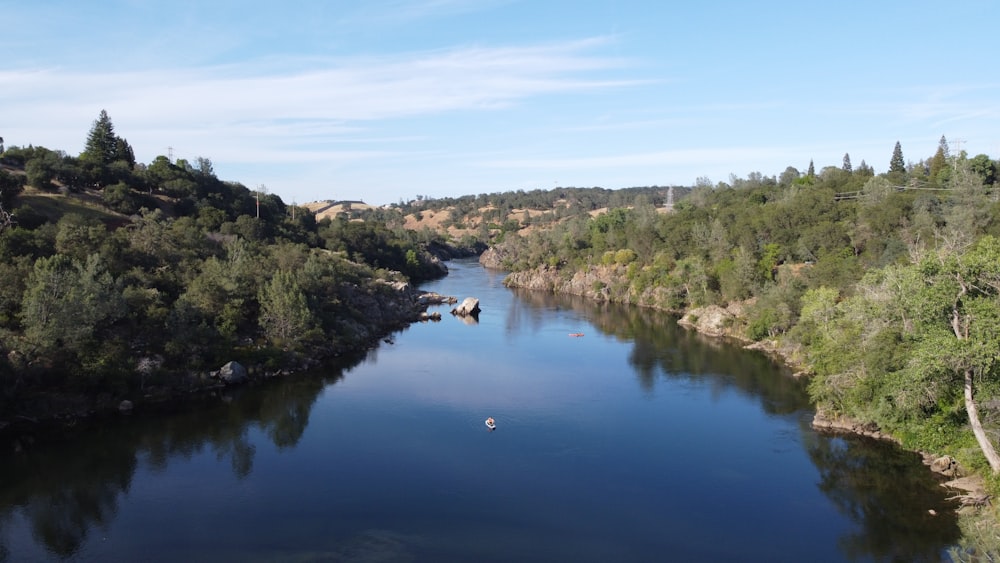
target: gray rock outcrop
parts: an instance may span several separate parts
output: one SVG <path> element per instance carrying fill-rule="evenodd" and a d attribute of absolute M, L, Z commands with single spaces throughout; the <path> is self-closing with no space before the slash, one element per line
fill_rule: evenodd
<path fill-rule="evenodd" d="M 480 264 L 487 268 L 496 269 L 503 269 L 503 261 L 505 257 L 505 252 L 498 247 L 490 247 L 481 254 L 479 260 Z"/>
<path fill-rule="evenodd" d="M 235 361 L 231 361 L 222 366 L 218 371 L 218 379 L 228 385 L 231 384 L 239 384 L 245 382 L 248 377 L 247 369 L 241 364 Z"/>
<path fill-rule="evenodd" d="M 477 317 L 481 311 L 478 298 L 470 297 L 466 297 L 459 306 L 451 310 L 451 314 L 460 317 Z"/>

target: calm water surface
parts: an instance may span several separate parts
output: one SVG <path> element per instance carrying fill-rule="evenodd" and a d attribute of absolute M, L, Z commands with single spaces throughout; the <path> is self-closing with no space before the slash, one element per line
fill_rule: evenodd
<path fill-rule="evenodd" d="M 478 296 L 483 310 L 478 323 L 467 323 L 446 314 L 441 322 L 412 325 L 353 365 L 236 392 L 185 412 L 140 414 L 52 443 L 35 443 L 20 453 L 0 452 L 0 560 L 35 561 L 938 561 L 959 535 L 946 494 L 915 455 L 872 441 L 830 437 L 814 434 L 803 384 L 762 356 L 681 330 L 671 318 L 648 310 L 607 306 L 549 294 L 512 292 L 502 287 L 502 276 L 470 262 L 452 262 L 450 276 L 425 288 L 460 298 Z M 488 415 L 497 419 L 492 433 L 483 424 Z"/>

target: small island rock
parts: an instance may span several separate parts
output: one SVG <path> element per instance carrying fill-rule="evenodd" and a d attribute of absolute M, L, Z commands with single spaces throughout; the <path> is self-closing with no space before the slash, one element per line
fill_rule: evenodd
<path fill-rule="evenodd" d="M 479 304 L 479 299 L 472 297 L 466 297 L 460 305 L 451 311 L 451 314 L 462 317 L 477 317 L 481 311 Z"/>

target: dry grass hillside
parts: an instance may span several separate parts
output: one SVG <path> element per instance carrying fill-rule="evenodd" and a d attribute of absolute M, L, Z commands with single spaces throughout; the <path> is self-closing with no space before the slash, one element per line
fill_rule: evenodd
<path fill-rule="evenodd" d="M 334 201 L 326 200 L 315 202 L 307 203 L 300 206 L 310 210 L 315 216 L 317 221 L 321 220 L 328 217 L 331 219 L 342 213 L 348 213 L 352 211 L 359 211 L 374 208 L 372 206 L 360 201 Z"/>
<path fill-rule="evenodd" d="M 429 229 L 439 233 L 446 233 L 453 238 L 460 238 L 465 235 L 475 235 L 481 232 L 484 217 L 492 217 L 491 212 L 495 211 L 495 207 L 489 206 L 478 209 L 476 214 L 469 214 L 463 217 L 453 217 L 455 207 L 450 207 L 440 210 L 426 210 L 404 216 L 404 228 L 415 230 Z M 504 221 L 516 220 L 521 224 L 520 232 L 527 233 L 539 227 L 532 224 L 524 225 L 523 220 L 526 215 L 532 220 L 542 215 L 547 211 L 531 209 L 513 209 L 505 216 Z M 497 224 L 496 219 L 490 219 L 490 223 Z"/>
<path fill-rule="evenodd" d="M 429 229 L 439 233 L 445 233 L 454 238 L 460 238 L 464 235 L 475 235 L 481 232 L 484 217 L 490 217 L 489 222 L 495 226 L 498 222 L 495 218 L 495 206 L 481 207 L 473 214 L 468 214 L 463 217 L 453 217 L 455 207 L 449 207 L 439 210 L 425 210 L 408 214 L 404 218 L 404 228 L 415 230 Z M 499 222 L 516 221 L 520 224 L 519 233 L 528 234 L 535 230 L 546 228 L 550 223 L 535 222 L 543 215 L 554 212 L 555 208 L 548 210 L 514 208 Z M 607 206 L 589 212 L 590 217 L 595 217 L 607 212 Z M 564 207 L 568 205 L 565 201 L 559 201 L 556 206 Z M 659 208 L 658 212 L 665 213 L 669 211 L 665 208 Z M 494 233 L 499 229 L 493 228 Z M 568 220 L 564 218 L 559 221 Z"/>

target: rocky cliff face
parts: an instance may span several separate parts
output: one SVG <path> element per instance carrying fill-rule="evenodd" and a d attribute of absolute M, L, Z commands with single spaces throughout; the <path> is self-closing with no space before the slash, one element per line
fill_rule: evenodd
<path fill-rule="evenodd" d="M 375 279 L 369 286 L 342 287 L 343 302 L 350 305 L 351 314 L 341 319 L 332 348 L 326 352 L 335 355 L 365 348 L 390 332 L 400 329 L 411 323 L 421 320 L 421 313 L 426 311 L 427 303 L 414 288 L 405 282 L 393 282 Z"/>
<path fill-rule="evenodd" d="M 479 259 L 480 264 L 488 268 L 501 270 L 505 268 L 503 261 L 504 261 L 505 255 L 504 251 L 498 247 L 491 246 L 481 253 Z"/>
<path fill-rule="evenodd" d="M 671 308 L 673 294 L 669 290 L 662 288 L 648 288 L 640 292 L 630 288 L 625 267 L 616 265 L 607 266 L 601 265 L 572 273 L 560 269 L 543 266 L 534 270 L 510 273 L 504 281 L 505 286 L 572 294 L 602 301 L 625 303 L 654 308 L 675 313 L 681 312 Z"/>
<path fill-rule="evenodd" d="M 731 338 L 743 342 L 747 348 L 756 349 L 776 357 L 800 373 L 806 372 L 797 348 L 784 348 L 776 341 L 771 340 L 752 342 L 745 337 L 743 329 L 746 323 L 746 307 L 752 302 L 735 302 L 722 306 L 714 305 L 680 310 L 675 304 L 683 301 L 676 291 L 658 287 L 636 291 L 629 287 L 627 267 L 614 265 L 608 266 L 600 265 L 573 273 L 545 266 L 540 267 L 534 270 L 510 273 L 504 281 L 505 286 L 572 294 L 598 300 L 630 304 L 657 309 L 681 316 L 678 324 L 707 335 Z M 487 261 L 495 260 L 502 253 L 494 253 Z"/>

